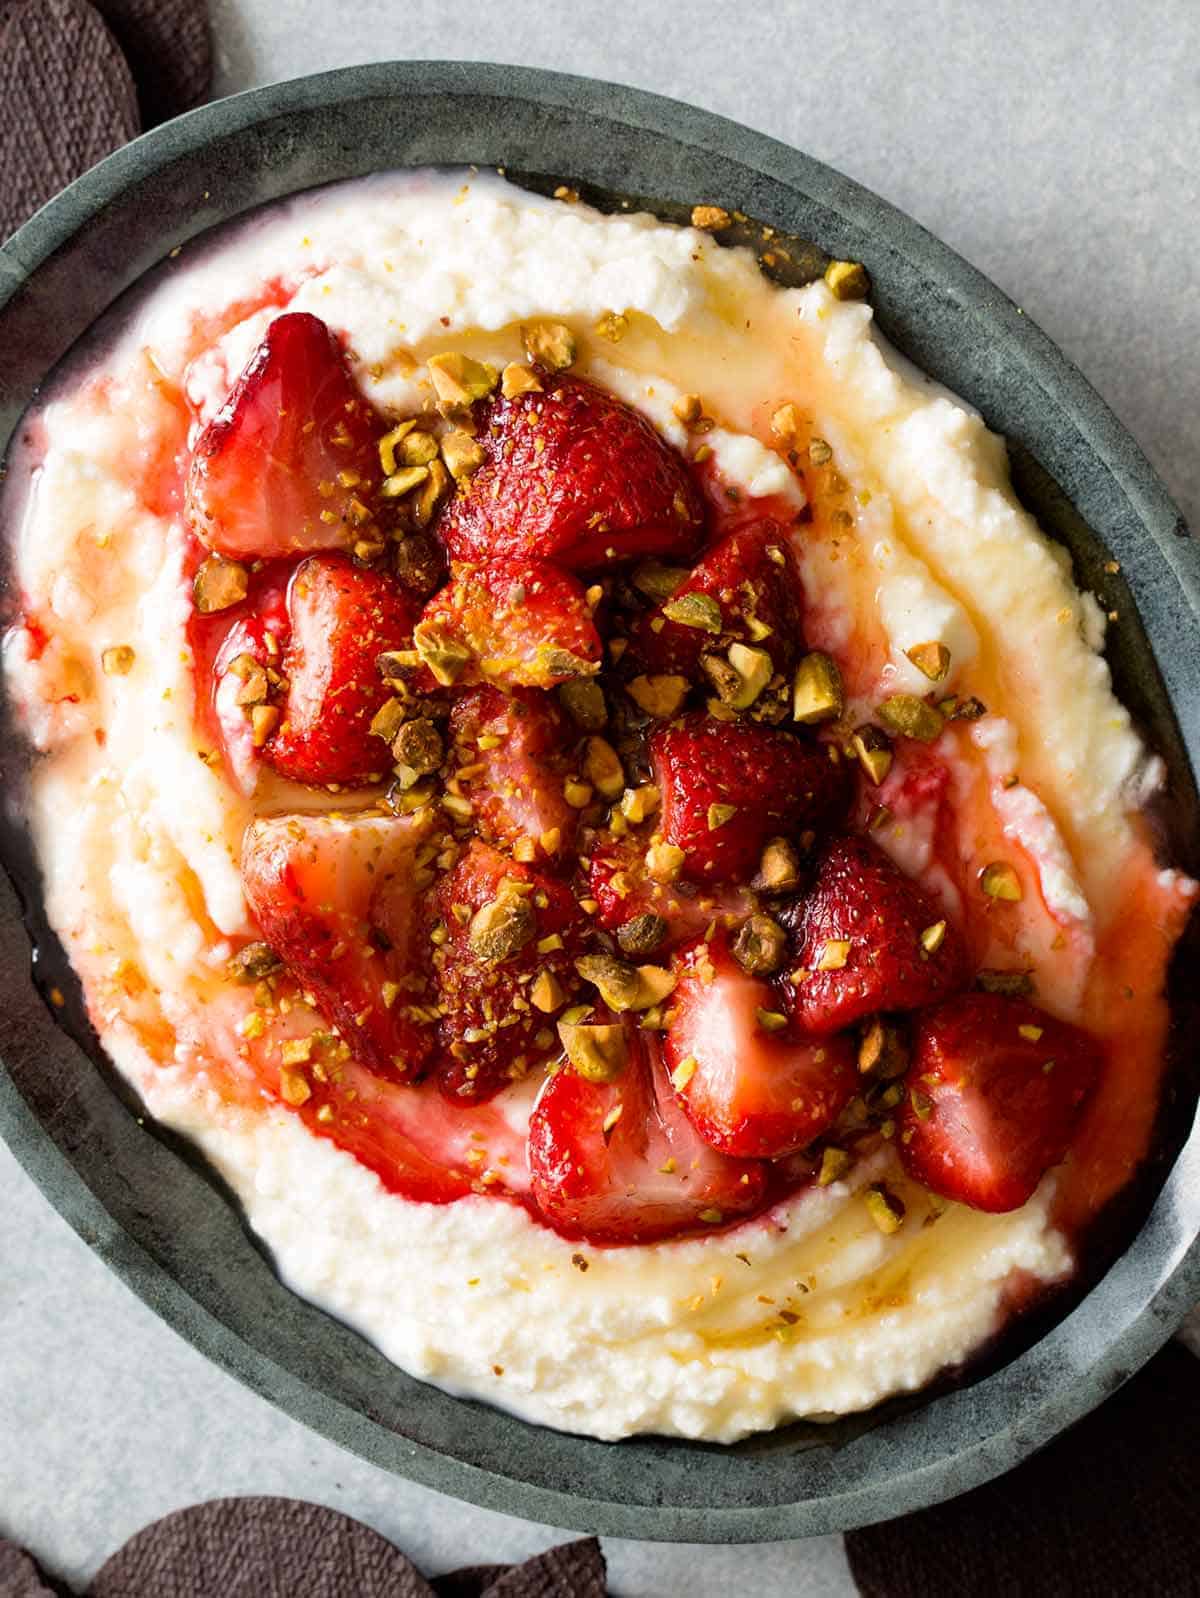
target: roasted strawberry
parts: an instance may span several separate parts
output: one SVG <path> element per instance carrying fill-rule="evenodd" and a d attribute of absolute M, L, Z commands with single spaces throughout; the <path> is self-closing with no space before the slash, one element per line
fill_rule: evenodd
<path fill-rule="evenodd" d="M 851 798 L 848 768 L 831 745 L 800 739 L 787 732 L 755 723 L 722 721 L 699 712 L 656 732 L 649 747 L 661 796 L 661 831 L 666 841 L 684 851 L 683 875 L 707 883 L 751 878 L 757 868 L 764 843 L 774 835 L 823 830 L 843 817 Z"/>
<path fill-rule="evenodd" d="M 803 593 L 799 572 L 786 534 L 777 522 L 768 519 L 742 524 L 713 545 L 670 598 L 640 619 L 625 657 L 630 667 L 648 673 L 677 673 L 697 679 L 702 657 L 711 655 L 725 660 L 732 643 L 767 652 L 775 672 L 787 673 L 802 648 Z"/>
<path fill-rule="evenodd" d="M 446 509 L 439 528 L 452 557 L 482 563 L 501 558 L 548 560 L 580 572 L 644 556 L 664 554 L 686 559 L 702 539 L 704 507 L 683 460 L 639 413 L 591 381 L 571 375 L 539 373 L 542 390 L 493 400 L 480 413 L 479 441 L 486 452 L 485 462 Z"/>
<path fill-rule="evenodd" d="M 819 862 L 813 886 L 788 919 L 795 933 L 795 954 L 788 983 L 791 1014 L 802 1029 L 816 1036 L 831 1034 L 876 1011 L 911 1011 L 946 997 L 967 980 L 963 939 L 938 904 L 867 837 L 846 834 L 832 842 Z"/>
<path fill-rule="evenodd" d="M 232 773 L 244 792 L 253 792 L 259 774 L 260 756 L 252 718 L 258 705 L 268 703 L 278 690 L 284 645 L 290 631 L 285 590 L 273 581 L 233 613 L 199 618 L 204 627 L 192 630 L 198 683 L 209 688 L 211 720 L 219 734 Z"/>
<path fill-rule="evenodd" d="M 939 1195 L 991 1213 L 1017 1209 L 1031 1197 L 1045 1172 L 1064 1158 L 1084 1102 L 1104 1066 L 1101 1050 L 1092 1036 L 1019 998 L 971 991 L 917 1016 L 906 1100 L 899 1114 L 900 1159 L 911 1176 Z"/>
<path fill-rule="evenodd" d="M 789 1034 L 772 984 L 747 974 L 731 955 L 723 935 L 717 934 L 708 943 L 700 939 L 678 953 L 673 964 L 678 980 L 671 1002 L 672 1019 L 664 1041 L 664 1057 L 681 1104 L 703 1139 L 724 1154 L 772 1159 L 802 1148 L 827 1130 L 856 1092 L 858 1075 L 849 1038 L 810 1039 Z"/>
<path fill-rule="evenodd" d="M 549 688 L 572 678 L 593 675 L 599 670 L 603 650 L 582 583 L 571 574 L 545 562 L 501 558 L 480 566 L 456 562 L 450 583 L 428 601 L 415 633 L 419 647 L 436 668 L 440 662 L 444 677 L 459 684 L 488 683 L 503 687 Z"/>
<path fill-rule="evenodd" d="M 417 1074 L 435 1044 L 428 1011 L 434 1000 L 421 910 L 414 887 L 416 856 L 434 826 L 431 813 L 402 818 L 289 815 L 257 820 L 246 830 L 242 859 L 243 889 L 266 942 L 302 985 L 363 1066 L 384 1076 L 409 1078 Z"/>
<path fill-rule="evenodd" d="M 765 1167 L 758 1162 L 725 1158 L 702 1141 L 676 1102 L 651 1034 L 598 1010 L 586 1023 L 620 1027 L 625 1063 L 611 1081 L 590 1080 L 568 1063 L 546 1082 L 530 1119 L 528 1153 L 534 1195 L 543 1214 L 559 1230 L 598 1243 L 645 1243 L 695 1229 L 708 1229 L 752 1212 L 763 1202 L 766 1184 Z"/>
<path fill-rule="evenodd" d="M 369 500 L 381 477 L 376 442 L 386 426 L 355 384 L 336 340 L 324 322 L 309 313 L 286 313 L 272 321 L 261 345 L 196 443 L 186 481 L 185 508 L 192 529 L 206 546 L 236 560 L 273 557 L 348 546 L 369 518 Z"/>
<path fill-rule="evenodd" d="M 371 722 L 391 693 L 377 670 L 378 654 L 408 645 L 416 607 L 392 579 L 371 569 L 359 568 L 343 555 L 328 554 L 310 557 L 295 570 L 288 591 L 290 633 L 281 668 L 287 687 L 278 728 L 264 745 L 264 755 L 282 776 L 311 785 L 350 784 L 379 778 L 392 764 L 385 743 L 370 733 Z"/>
<path fill-rule="evenodd" d="M 455 700 L 450 719 L 452 743 L 462 793 L 472 804 L 476 828 L 486 840 L 523 848 L 540 860 L 567 865 L 580 813 L 568 804 L 563 792 L 575 739 L 565 717 L 550 697 L 529 689 L 510 696 L 493 687 L 469 689 Z"/>
<path fill-rule="evenodd" d="M 704 934 L 710 926 L 731 927 L 745 920 L 757 905 L 748 889 L 733 885 L 700 887 L 683 881 L 659 881 L 651 876 L 646 864 L 647 837 L 600 842 L 590 851 L 590 894 L 597 904 L 596 921 L 603 929 L 617 933 L 619 943 L 626 935 L 635 940 L 639 934 L 632 924 L 650 917 L 663 924 L 656 928 L 657 941 L 647 947 L 665 950 Z"/>
<path fill-rule="evenodd" d="M 437 1073 L 443 1093 L 457 1101 L 479 1103 L 558 1052 L 553 1015 L 580 985 L 573 962 L 584 951 L 590 929 L 569 888 L 475 840 L 438 884 L 433 896 L 436 916 L 446 935 L 434 955 L 443 1013 L 438 1029 L 443 1052 Z"/>

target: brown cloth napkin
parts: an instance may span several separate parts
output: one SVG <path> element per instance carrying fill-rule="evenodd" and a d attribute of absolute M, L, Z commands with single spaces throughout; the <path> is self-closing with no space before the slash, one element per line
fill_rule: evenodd
<path fill-rule="evenodd" d="M 14 231 L 46 201 L 99 160 L 137 135 L 143 127 L 192 107 L 206 96 L 212 75 L 206 0 L 98 0 L 95 6 L 84 0 L 0 0 L 0 242 Z"/>

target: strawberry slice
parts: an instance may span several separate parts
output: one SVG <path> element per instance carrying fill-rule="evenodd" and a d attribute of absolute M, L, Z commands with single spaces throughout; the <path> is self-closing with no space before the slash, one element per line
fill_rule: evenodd
<path fill-rule="evenodd" d="M 354 565 L 345 555 L 327 554 L 309 557 L 295 571 L 288 589 L 290 636 L 280 670 L 288 684 L 278 728 L 265 744 L 264 755 L 281 775 L 309 785 L 350 784 L 379 779 L 390 765 L 387 746 L 370 732 L 371 722 L 390 694 L 376 667 L 379 653 L 402 648 L 410 642 L 415 607 L 411 599 L 389 576 Z"/>
<path fill-rule="evenodd" d="M 758 906 L 749 889 L 733 885 L 699 887 L 685 882 L 659 882 L 648 874 L 645 857 L 648 839 L 625 838 L 597 844 L 592 850 L 589 878 L 590 896 L 597 902 L 596 923 L 606 930 L 617 932 L 641 916 L 654 915 L 667 924 L 659 949 L 665 950 L 704 934 L 710 926 L 731 927 L 745 920 Z"/>
<path fill-rule="evenodd" d="M 432 812 L 410 817 L 288 815 L 255 820 L 245 832 L 242 859 L 242 887 L 265 940 L 311 996 L 331 1027 L 336 1028 L 361 1065 L 388 1078 L 415 1077 L 433 1049 L 434 1039 L 426 1009 L 433 1001 L 420 904 L 413 888 L 417 855 L 434 828 Z"/>
<path fill-rule="evenodd" d="M 546 1081 L 530 1119 L 528 1157 L 534 1196 L 545 1217 L 560 1231 L 598 1243 L 645 1243 L 693 1230 L 706 1230 L 755 1211 L 765 1199 L 766 1169 L 760 1162 L 723 1157 L 702 1141 L 676 1102 L 652 1036 L 626 1021 L 627 1063 L 616 1081 L 588 1081 L 567 1064 Z M 600 1010 L 588 1020 L 612 1021 Z"/>
<path fill-rule="evenodd" d="M 966 960 L 962 937 L 935 901 L 868 838 L 848 834 L 833 841 L 821 859 L 811 891 L 787 918 L 794 934 L 796 955 L 788 986 L 791 1016 L 809 1034 L 825 1036 L 877 1011 L 909 1011 L 939 1001 L 966 982 Z"/>
<path fill-rule="evenodd" d="M 443 1012 L 438 1031 L 443 1053 L 437 1070 L 443 1093 L 457 1102 L 481 1102 L 559 1052 L 553 1014 L 580 986 L 573 961 L 584 952 L 591 927 L 568 888 L 474 839 L 452 869 L 441 878 L 433 895 L 434 912 L 446 935 L 433 956 Z M 540 1009 L 534 980 L 544 971 L 556 986 L 550 1010 Z"/>
<path fill-rule="evenodd" d="M 263 342 L 195 444 L 186 484 L 185 510 L 194 533 L 207 547 L 236 560 L 276 557 L 352 544 L 381 475 L 376 442 L 386 426 L 353 381 L 336 339 L 324 322 L 309 313 L 286 313 L 271 322 Z"/>
<path fill-rule="evenodd" d="M 776 672 L 787 673 L 803 646 L 803 592 L 799 571 L 786 534 L 776 521 L 765 519 L 742 524 L 713 545 L 665 605 L 641 617 L 624 659 L 638 670 L 651 673 L 679 673 L 694 679 L 699 673 L 701 657 L 710 653 L 724 656 L 735 641 L 768 651 Z M 713 601 L 719 612 L 719 627 L 687 624 L 672 618 L 672 614 L 686 614 L 690 596 Z M 697 608 L 696 621 L 704 619 Z"/>
<path fill-rule="evenodd" d="M 279 674 L 286 640 L 290 631 L 285 590 L 276 582 L 268 582 L 231 617 L 227 614 L 195 618 L 205 626 L 191 629 L 199 692 L 209 694 L 209 705 L 201 710 L 220 738 L 231 772 L 244 793 L 253 793 L 260 770 L 260 750 L 255 742 L 251 716 L 254 702 L 271 689 L 266 673 Z M 251 662 L 258 672 L 246 670 Z"/>
<path fill-rule="evenodd" d="M 578 812 L 566 803 L 563 784 L 572 763 L 570 755 L 576 740 L 565 716 L 547 695 L 527 690 L 510 696 L 495 688 L 470 689 L 455 700 L 449 722 L 462 793 L 471 800 L 477 830 L 486 840 L 511 846 L 526 839 L 536 859 L 567 864 L 578 823 Z"/>
<path fill-rule="evenodd" d="M 538 373 L 543 390 L 494 400 L 480 412 L 479 440 L 486 453 L 485 462 L 446 509 L 439 530 L 453 558 L 483 563 L 506 557 L 547 560 L 580 572 L 652 554 L 685 557 L 695 549 L 703 534 L 704 505 L 682 459 L 642 415 L 596 384 L 575 375 Z"/>
<path fill-rule="evenodd" d="M 671 1001 L 672 1020 L 664 1041 L 664 1057 L 683 1108 L 703 1139 L 723 1154 L 770 1159 L 802 1149 L 830 1127 L 858 1089 L 858 1074 L 850 1038 L 809 1039 L 767 1029 L 782 1018 L 773 986 L 744 972 L 731 955 L 723 935 L 717 933 L 708 944 L 701 939 L 677 953 L 673 966 L 678 979 Z"/>
<path fill-rule="evenodd" d="M 416 634 L 431 647 L 466 652 L 467 664 L 455 663 L 455 680 L 463 685 L 482 682 L 510 688 L 523 686 L 546 689 L 574 677 L 594 675 L 601 665 L 602 646 L 582 584 L 576 577 L 548 563 L 515 559 L 498 559 L 483 567 L 456 563 L 450 583 L 431 598 L 425 609 Z"/>
<path fill-rule="evenodd" d="M 904 1167 L 915 1179 L 943 1197 L 995 1214 L 1015 1209 L 1029 1200 L 1046 1171 L 1065 1157 L 1083 1104 L 1099 1076 L 1104 1060 L 1097 1041 L 1080 1029 L 1050 1016 L 1023 999 L 971 991 L 918 1016 L 906 1100 L 899 1113 L 899 1149 Z"/>
<path fill-rule="evenodd" d="M 753 876 L 764 844 L 772 836 L 804 831 L 820 832 L 846 813 L 851 791 L 848 769 L 831 745 L 802 740 L 789 733 L 757 723 L 721 721 L 697 712 L 655 733 L 649 749 L 661 795 L 661 831 L 666 841 L 685 851 L 684 875 L 706 883 Z"/>

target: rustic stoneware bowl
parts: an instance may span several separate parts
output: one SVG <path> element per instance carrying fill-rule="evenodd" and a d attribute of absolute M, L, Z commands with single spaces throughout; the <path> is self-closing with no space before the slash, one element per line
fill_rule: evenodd
<path fill-rule="evenodd" d="M 1096 1250 L 1087 1288 L 1059 1301 L 954 1384 L 838 1425 L 794 1427 L 730 1449 L 645 1438 L 611 1445 L 543 1430 L 409 1379 L 352 1332 L 283 1289 L 219 1183 L 182 1142 L 136 1121 L 137 1106 L 90 1040 L 64 958 L 40 921 L 36 878 L 20 823 L 21 771 L 8 736 L 6 859 L 26 912 L 5 884 L 0 912 L 0 1127 L 21 1161 L 67 1220 L 145 1301 L 201 1350 L 293 1415 L 386 1469 L 490 1507 L 563 1526 L 641 1538 L 731 1542 L 793 1537 L 874 1522 L 947 1497 L 1006 1470 L 1099 1402 L 1157 1349 L 1200 1293 L 1200 1133 L 1188 1137 L 1195 1102 L 1194 1049 L 1179 1049 L 1157 1157 Z M 1196 871 L 1200 753 L 1200 553 L 1140 451 L 1076 370 L 989 282 L 899 212 L 806 156 L 713 115 L 626 88 L 488 64 L 406 63 L 362 67 L 256 91 L 194 111 L 115 154 L 46 207 L 0 253 L 0 449 L 53 365 L 126 288 L 197 234 L 279 195 L 389 167 L 438 163 L 497 165 L 536 188 L 567 181 L 603 205 L 629 198 L 676 219 L 695 201 L 718 203 L 820 246 L 793 250 L 799 275 L 821 269 L 822 251 L 867 262 L 881 326 L 924 369 L 968 398 L 1010 442 L 1017 488 L 1045 525 L 1071 546 L 1081 582 L 1095 581 L 1104 560 L 1119 559 L 1122 618 L 1111 656 L 1119 687 L 1169 764 L 1171 779 L 1162 818 L 1173 856 Z M 40 995 L 52 981 L 68 993 L 67 1034 Z"/>

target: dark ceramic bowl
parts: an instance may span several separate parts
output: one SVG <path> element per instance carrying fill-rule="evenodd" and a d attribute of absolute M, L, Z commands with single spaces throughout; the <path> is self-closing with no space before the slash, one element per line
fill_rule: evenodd
<path fill-rule="evenodd" d="M 40 923 L 37 891 L 18 817 L 6 836 L 6 858 L 26 902 L 29 929 L 6 886 L 0 911 L 0 993 L 5 1071 L 0 1074 L 0 1127 L 22 1162 L 65 1217 L 139 1295 L 206 1354 L 298 1418 L 386 1469 L 499 1510 L 571 1527 L 633 1537 L 705 1541 L 767 1540 L 852 1528 L 943 1499 L 1008 1469 L 1098 1403 L 1159 1348 L 1200 1293 L 1200 1133 L 1187 1140 L 1196 1095 L 1187 1059 L 1177 1060 L 1157 1153 L 1137 1191 L 1111 1220 L 1083 1287 L 1030 1322 L 961 1382 L 829 1427 L 796 1426 L 729 1449 L 648 1438 L 611 1445 L 543 1430 L 409 1379 L 354 1333 L 283 1289 L 214 1177 L 181 1141 L 135 1120 L 137 1106 L 90 1041 L 62 954 Z M 794 251 L 800 274 L 821 269 L 821 250 L 868 263 L 881 326 L 921 367 L 971 400 L 1010 442 L 1017 488 L 1044 524 L 1071 547 L 1082 582 L 1095 582 L 1105 559 L 1121 561 L 1121 625 L 1111 655 L 1119 689 L 1169 764 L 1171 779 L 1163 820 L 1170 855 L 1195 871 L 1200 758 L 1200 553 L 1136 445 L 1074 368 L 992 285 L 902 214 L 808 157 L 715 116 L 629 89 L 551 74 L 488 65 L 405 63 L 352 69 L 249 93 L 193 112 L 112 156 L 44 209 L 0 253 L 0 448 L 53 365 L 130 284 L 195 235 L 258 204 L 314 185 L 390 167 L 435 163 L 498 165 L 536 188 L 567 180 L 602 205 L 629 198 L 676 219 L 696 200 L 736 209 L 821 248 Z M 53 980 L 66 991 L 73 1042 L 38 994 Z M 41 949 L 31 981 L 29 931 Z"/>

